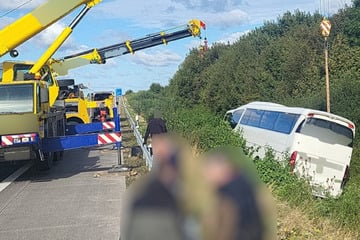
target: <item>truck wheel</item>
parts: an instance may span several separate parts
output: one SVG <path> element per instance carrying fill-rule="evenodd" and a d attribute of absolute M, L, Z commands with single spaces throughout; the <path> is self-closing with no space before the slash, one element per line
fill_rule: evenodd
<path fill-rule="evenodd" d="M 47 152 L 45 153 L 40 150 L 37 153 L 37 166 L 39 170 L 48 170 L 52 167 L 54 158 L 54 153 L 52 152 Z"/>

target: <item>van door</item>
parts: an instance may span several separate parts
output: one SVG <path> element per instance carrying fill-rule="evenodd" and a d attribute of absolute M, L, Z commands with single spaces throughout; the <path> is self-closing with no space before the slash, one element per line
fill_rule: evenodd
<path fill-rule="evenodd" d="M 297 175 L 306 179 L 313 187 L 314 195 L 321 196 L 328 194 L 335 197 L 341 194 L 345 175 L 351 159 L 353 139 L 353 131 L 347 127 L 332 121 L 328 120 L 310 117 L 306 119 L 296 131 L 292 148 L 292 152 L 296 152 L 296 161 L 294 171 Z"/>

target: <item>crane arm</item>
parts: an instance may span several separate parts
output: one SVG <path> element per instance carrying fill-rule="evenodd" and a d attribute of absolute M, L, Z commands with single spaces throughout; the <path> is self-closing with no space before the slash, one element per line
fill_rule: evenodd
<path fill-rule="evenodd" d="M 4 55 L 40 32 L 45 29 L 58 20 L 62 18 L 67 15 L 82 4 L 86 4 L 90 7 L 98 3 L 100 0 L 49 0 L 43 4 L 24 16 L 0 30 L 0 56 Z"/>
<path fill-rule="evenodd" d="M 55 72 L 59 75 L 67 75 L 69 69 L 71 69 L 90 64 L 104 64 L 106 60 L 112 58 L 127 54 L 132 54 L 140 50 L 167 43 L 188 37 L 200 37 L 201 33 L 201 29 L 205 29 L 205 23 L 199 20 L 191 20 L 186 26 L 166 31 L 162 31 L 158 33 L 150 34 L 142 38 L 130 41 L 130 40 L 117 44 L 97 49 L 93 49 L 64 57 L 60 59 L 51 59 L 50 64 Z"/>

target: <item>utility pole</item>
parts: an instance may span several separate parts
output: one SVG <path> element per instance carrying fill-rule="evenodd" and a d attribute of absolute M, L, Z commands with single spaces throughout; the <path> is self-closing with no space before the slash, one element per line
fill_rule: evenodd
<path fill-rule="evenodd" d="M 327 40 L 330 33 L 331 28 L 331 24 L 330 21 L 325 18 L 324 18 L 320 24 L 322 36 L 324 37 L 324 45 L 325 63 L 325 71 L 326 89 L 326 100 L 327 112 L 330 112 L 330 85 L 329 78 L 328 59 L 328 42 Z"/>

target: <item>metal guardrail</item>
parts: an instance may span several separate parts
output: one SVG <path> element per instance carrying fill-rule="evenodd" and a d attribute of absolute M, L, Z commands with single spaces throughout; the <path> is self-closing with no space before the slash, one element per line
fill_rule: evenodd
<path fill-rule="evenodd" d="M 120 100 L 122 103 L 122 105 L 124 108 L 125 113 L 128 120 L 132 128 L 138 144 L 141 148 L 143 153 L 143 159 L 144 157 L 146 161 L 146 165 L 147 165 L 149 170 L 151 170 L 153 164 L 153 160 L 151 155 L 147 147 L 143 145 L 143 138 L 139 131 L 136 127 L 136 125 L 130 114 L 128 110 L 125 102 L 123 98 L 121 96 Z"/>

